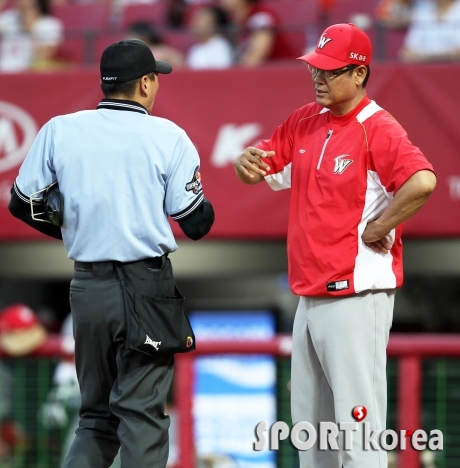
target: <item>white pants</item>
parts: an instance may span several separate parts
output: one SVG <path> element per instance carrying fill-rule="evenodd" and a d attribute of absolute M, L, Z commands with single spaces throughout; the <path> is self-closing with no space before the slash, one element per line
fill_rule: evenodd
<path fill-rule="evenodd" d="M 367 291 L 356 295 L 332 298 L 301 297 L 294 322 L 291 379 L 291 403 L 293 424 L 302 421 L 310 422 L 317 430 L 319 421 L 340 422 L 355 422 L 351 412 L 355 406 L 362 405 L 368 410 L 364 422 L 370 423 L 370 430 L 384 430 L 386 426 L 387 392 L 386 373 L 386 349 L 393 316 L 394 290 L 381 291 Z M 382 450 L 363 450 L 363 425 L 361 421 L 358 432 L 353 432 L 353 447 L 351 451 L 344 450 L 343 440 L 339 438 L 339 450 L 319 450 L 317 443 L 311 450 L 299 451 L 300 468 L 341 468 L 343 463 L 344 468 L 387 468 L 387 453 Z"/>

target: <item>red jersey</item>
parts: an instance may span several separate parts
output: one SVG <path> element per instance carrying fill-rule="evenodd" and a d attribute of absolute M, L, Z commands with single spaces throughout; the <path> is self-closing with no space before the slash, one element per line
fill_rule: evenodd
<path fill-rule="evenodd" d="M 391 289 L 403 285 L 401 225 L 390 232 L 392 247 L 388 254 L 376 253 L 363 243 L 361 236 L 368 222 L 379 217 L 386 208 L 399 188 L 415 173 L 421 170 L 434 170 L 418 148 L 410 142 L 406 133 L 393 117 L 366 96 L 355 109 L 343 116 L 337 116 L 313 102 L 295 111 L 273 134 L 269 140 L 262 141 L 258 147 L 266 151 L 275 150 L 276 156 L 265 161 L 272 169 L 265 179 L 274 190 L 291 188 L 288 242 L 289 277 L 291 288 L 295 294 L 306 296 L 329 296 L 348 295 L 366 290 Z"/>

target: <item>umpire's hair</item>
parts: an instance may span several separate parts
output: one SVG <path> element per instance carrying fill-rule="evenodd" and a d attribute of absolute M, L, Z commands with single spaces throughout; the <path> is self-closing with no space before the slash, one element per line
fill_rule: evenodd
<path fill-rule="evenodd" d="M 120 83 L 106 83 L 102 82 L 100 86 L 103 93 L 106 98 L 112 98 L 110 97 L 120 96 L 131 97 L 135 94 L 136 88 L 141 78 L 136 78 L 136 79 Z M 147 75 L 153 82 L 155 79 L 155 72 L 153 72 Z"/>

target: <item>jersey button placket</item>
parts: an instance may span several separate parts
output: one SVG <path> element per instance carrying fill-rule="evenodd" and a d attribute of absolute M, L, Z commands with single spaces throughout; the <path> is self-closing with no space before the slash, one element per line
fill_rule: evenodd
<path fill-rule="evenodd" d="M 327 145 L 331 138 L 333 131 L 334 130 L 329 130 L 326 136 L 326 138 L 322 148 L 317 166 L 317 168 L 315 169 L 319 170 L 322 162 L 323 158 Z"/>

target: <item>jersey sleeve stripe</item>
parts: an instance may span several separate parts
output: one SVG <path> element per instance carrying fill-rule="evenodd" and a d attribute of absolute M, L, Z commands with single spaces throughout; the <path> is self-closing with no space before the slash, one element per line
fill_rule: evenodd
<path fill-rule="evenodd" d="M 198 209 L 202 202 L 204 198 L 204 196 L 202 192 L 198 195 L 198 196 L 188 207 L 181 211 L 175 214 L 170 215 L 172 219 L 176 221 L 180 219 L 184 219 L 186 217 L 190 215 L 197 209 Z"/>
<path fill-rule="evenodd" d="M 20 200 L 28 204 L 29 206 L 30 202 L 30 197 L 27 196 L 21 192 L 16 183 L 17 182 L 14 182 L 13 186 L 16 194 Z M 43 202 L 43 198 L 38 198 L 36 199 L 32 199 L 32 203 L 35 205 L 37 205 Z"/>
<path fill-rule="evenodd" d="M 29 197 L 27 197 L 21 192 L 17 186 L 16 182 L 14 182 L 14 186 L 13 184 L 14 190 L 17 195 L 23 202 L 30 203 L 30 201 Z"/>
<path fill-rule="evenodd" d="M 276 174 L 272 174 L 265 176 L 265 180 L 272 189 L 276 191 L 284 189 L 287 189 L 291 187 L 291 171 L 292 163 L 290 163 L 284 167 L 284 169 Z"/>
<path fill-rule="evenodd" d="M 383 109 L 374 102 L 376 101 L 372 101 L 360 111 L 356 117 L 357 121 L 360 123 L 364 122 L 366 120 L 372 116 L 377 112 Z"/>

